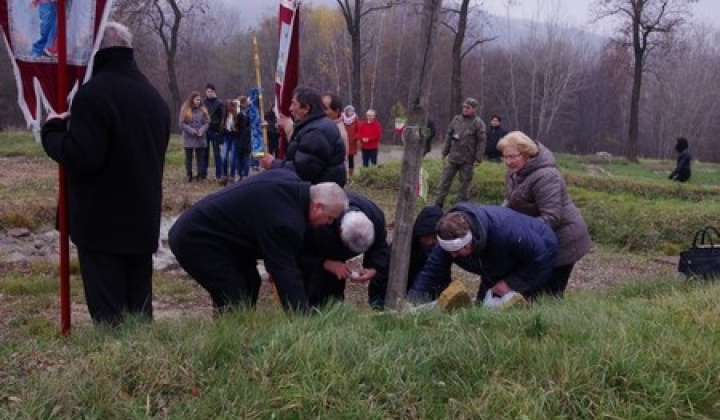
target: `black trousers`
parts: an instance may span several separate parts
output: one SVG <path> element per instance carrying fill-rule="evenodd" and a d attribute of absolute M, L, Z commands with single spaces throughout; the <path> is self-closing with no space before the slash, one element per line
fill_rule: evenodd
<path fill-rule="evenodd" d="M 215 247 L 203 248 L 194 244 L 171 230 L 169 238 L 169 244 L 172 251 L 181 267 L 209 293 L 216 313 L 221 313 L 241 305 L 248 305 L 253 306 L 257 301 L 261 284 L 261 279 L 257 267 L 257 261 L 253 259 L 240 259 L 229 251 Z"/>
<path fill-rule="evenodd" d="M 317 308 L 324 306 L 335 301 L 344 301 L 345 297 L 346 280 L 342 279 L 338 279 L 335 275 L 323 270 L 303 274 L 307 294 L 310 307 Z"/>
<path fill-rule="evenodd" d="M 152 295 L 152 278 L 153 270 L 151 254 L 143 255 L 130 255 L 110 254 L 79 248 L 78 254 L 86 301 L 92 320 L 96 323 L 107 323 L 114 326 L 118 325 L 126 315 L 139 315 L 151 320 L 153 316 Z"/>

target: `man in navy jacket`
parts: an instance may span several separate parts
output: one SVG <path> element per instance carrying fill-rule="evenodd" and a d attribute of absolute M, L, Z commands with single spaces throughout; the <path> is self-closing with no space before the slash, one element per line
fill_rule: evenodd
<path fill-rule="evenodd" d="M 309 306 L 299 266 L 299 255 L 304 246 L 303 239 L 308 227 L 329 224 L 347 209 L 347 198 L 343 189 L 335 183 L 322 183 L 315 185 L 303 181 L 292 171 L 274 170 L 260 173 L 206 197 L 187 209 L 179 218 L 169 232 L 169 245 L 182 268 L 210 293 L 215 311 L 220 312 L 242 304 L 254 305 L 257 301 L 261 280 L 257 267 L 257 260 L 262 259 L 268 273 L 272 275 L 283 307 L 287 310 L 307 311 Z"/>
<path fill-rule="evenodd" d="M 450 272 L 453 262 L 468 272 L 482 275 L 482 284 L 478 292 L 477 303 L 481 302 L 489 289 L 500 298 L 510 292 L 522 294 L 528 301 L 543 292 L 543 288 L 554 266 L 558 245 L 554 232 L 543 222 L 512 210 L 497 206 L 486 206 L 466 202 L 455 205 L 437 224 L 438 242 L 424 267 L 415 280 L 407 296 L 411 300 L 423 300 L 435 287 L 435 281 Z"/>

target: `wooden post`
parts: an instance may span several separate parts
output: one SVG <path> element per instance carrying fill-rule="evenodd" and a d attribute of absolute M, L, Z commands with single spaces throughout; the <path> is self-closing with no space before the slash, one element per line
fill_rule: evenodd
<path fill-rule="evenodd" d="M 393 236 L 388 287 L 386 294 L 386 305 L 391 308 L 397 308 L 406 295 L 408 267 L 415 211 L 415 187 L 418 180 L 423 153 L 423 146 L 419 130 L 424 125 L 431 74 L 434 43 L 436 39 L 439 13 L 442 5 L 442 0 L 424 0 L 420 45 L 422 49 L 417 56 L 408 105 L 408 121 L 403 133 L 404 139 L 404 151 L 402 165 L 401 182 L 395 218 L 395 227 Z"/>
<path fill-rule="evenodd" d="M 256 74 L 256 80 L 258 88 L 259 116 L 264 122 L 264 111 L 262 89 L 261 78 L 260 65 L 259 52 L 257 40 L 257 36 L 253 36 L 252 42 L 253 46 L 254 59 Z M 261 127 L 263 139 L 263 147 L 264 151 L 263 155 L 265 155 L 268 153 L 268 149 L 267 126 L 263 123 Z M 260 155 L 256 157 L 263 156 Z"/>

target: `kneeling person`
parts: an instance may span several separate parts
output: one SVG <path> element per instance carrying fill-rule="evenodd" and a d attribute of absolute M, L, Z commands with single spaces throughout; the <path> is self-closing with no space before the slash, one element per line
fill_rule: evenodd
<path fill-rule="evenodd" d="M 452 208 L 437 224 L 438 243 L 435 247 L 408 294 L 408 300 L 423 301 L 435 289 L 437 280 L 449 274 L 453 263 L 470 272 L 482 276 L 482 284 L 479 288 L 476 303 L 482 302 L 488 290 L 501 298 L 509 293 L 522 294 L 525 299 L 531 300 L 544 292 L 557 255 L 558 243 L 556 236 L 550 227 L 539 220 L 503 207 L 478 205 L 471 203 L 460 203 Z"/>

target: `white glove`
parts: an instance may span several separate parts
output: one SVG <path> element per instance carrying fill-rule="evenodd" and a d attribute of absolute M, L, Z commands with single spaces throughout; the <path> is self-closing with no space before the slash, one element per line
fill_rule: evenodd
<path fill-rule="evenodd" d="M 489 308 L 495 308 L 501 305 L 502 303 L 502 298 L 500 297 L 495 297 L 493 294 L 492 290 L 488 290 L 486 293 L 485 297 L 483 300 L 483 306 Z"/>

